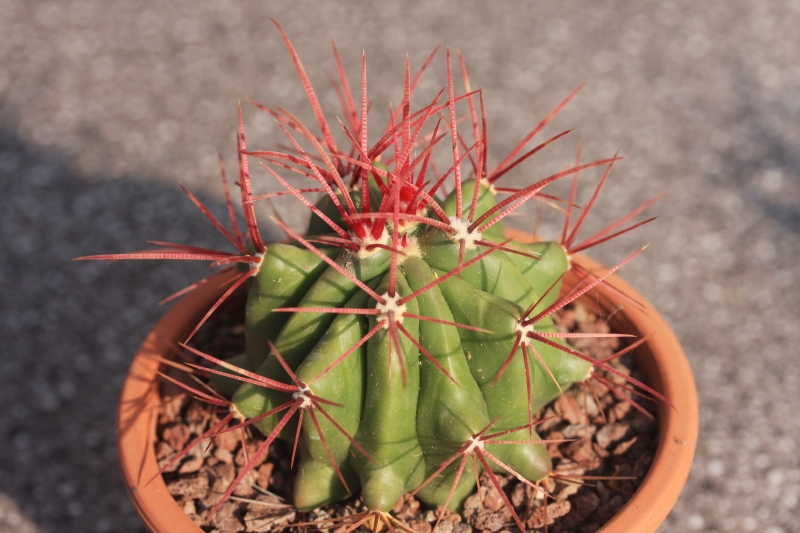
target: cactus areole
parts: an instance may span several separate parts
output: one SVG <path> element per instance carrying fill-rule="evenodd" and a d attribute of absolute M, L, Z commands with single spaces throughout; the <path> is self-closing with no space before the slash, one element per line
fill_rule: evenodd
<path fill-rule="evenodd" d="M 536 411 L 598 368 L 615 372 L 603 362 L 594 361 L 569 347 L 553 323 L 553 313 L 601 282 L 613 271 L 592 274 L 565 299 L 558 299 L 562 277 L 572 267 L 570 255 L 641 224 L 621 229 L 639 210 L 581 244 L 572 244 L 590 203 L 575 224 L 570 224 L 578 173 L 593 166 L 605 168 L 601 186 L 617 157 L 585 163 L 578 159 L 565 170 L 518 188 L 502 188 L 497 180 L 564 133 L 527 149 L 529 141 L 573 95 L 531 131 L 504 161 L 488 171 L 486 126 L 482 91 L 470 91 L 464 63 L 460 61 L 465 93 L 455 97 L 450 52 L 446 58 L 447 85 L 426 105 L 412 112 L 411 97 L 422 69 L 413 79 L 407 62 L 402 104 L 389 112 L 389 124 L 375 144 L 367 144 L 366 59 L 362 58 L 360 106 L 355 105 L 336 54 L 341 78 L 336 85 L 343 104 L 345 149 L 337 145 L 307 76 L 289 40 L 278 26 L 301 78 L 322 133 L 314 134 L 286 111 L 256 105 L 275 118 L 293 149 L 289 153 L 247 150 L 241 110 L 237 135 L 240 191 L 247 227 L 240 231 L 222 170 L 232 221 L 228 230 L 193 195 L 189 196 L 236 248 L 236 252 L 218 252 L 165 242 L 162 251 L 96 256 L 91 259 L 207 259 L 235 274 L 228 290 L 194 330 L 239 286 L 246 284 L 246 352 L 228 362 L 191 350 L 216 364 L 210 371 L 220 396 L 198 395 L 230 408 L 230 415 L 204 438 L 230 428 L 227 424 L 252 425 L 268 438 L 223 498 L 223 502 L 276 437 L 289 441 L 298 460 L 293 504 L 304 511 L 360 493 L 367 508 L 382 520 L 404 492 L 412 492 L 428 505 L 457 509 L 474 489 L 478 471 L 510 472 L 531 485 L 549 475 L 552 467 L 546 448 L 534 430 Z M 266 196 L 291 195 L 312 212 L 308 230 L 301 234 L 274 220 L 290 236 L 286 242 L 267 243 L 260 237 L 254 204 L 250 161 L 260 161 L 265 179 L 276 179 L 285 190 Z M 532 199 L 559 206 L 566 215 L 563 234 L 558 241 L 523 244 L 504 238 L 503 218 Z M 547 184 L 569 175 L 573 180 L 573 198 L 561 200 L 541 192 Z M 450 162 L 440 171 L 432 155 L 443 145 Z M 278 172 L 314 182 L 311 188 L 297 187 Z M 467 135 L 456 130 L 461 117 L 473 127 Z M 657 392 L 627 377 L 630 383 L 661 397 Z"/>

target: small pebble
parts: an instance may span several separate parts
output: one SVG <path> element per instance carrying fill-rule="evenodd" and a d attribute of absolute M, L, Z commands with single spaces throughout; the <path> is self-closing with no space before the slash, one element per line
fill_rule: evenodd
<path fill-rule="evenodd" d="M 205 497 L 208 491 L 209 485 L 209 477 L 201 473 L 198 475 L 185 477 L 172 481 L 167 484 L 169 490 L 172 495 L 176 495 L 194 499 Z"/>
<path fill-rule="evenodd" d="M 183 450 L 189 440 L 191 434 L 187 425 L 180 423 L 164 428 L 162 431 L 162 439 L 168 443 L 173 450 Z"/>
<path fill-rule="evenodd" d="M 416 519 L 411 519 L 413 520 L 408 520 L 407 525 L 412 529 L 418 533 L 431 533 L 432 529 L 431 525 L 428 521 Z"/>
<path fill-rule="evenodd" d="M 222 463 L 231 464 L 233 463 L 233 454 L 229 450 L 222 448 L 219 447 L 215 448 L 213 456 Z"/>
<path fill-rule="evenodd" d="M 205 461 L 204 457 L 200 454 L 196 454 L 188 457 L 179 467 L 178 472 L 182 474 L 193 473 L 199 471 L 202 467 Z"/>

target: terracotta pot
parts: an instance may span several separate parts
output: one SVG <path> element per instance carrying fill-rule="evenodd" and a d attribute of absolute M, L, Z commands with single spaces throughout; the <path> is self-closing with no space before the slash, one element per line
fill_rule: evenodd
<path fill-rule="evenodd" d="M 654 532 L 665 518 L 676 501 L 688 475 L 697 439 L 698 407 L 694 380 L 688 363 L 680 345 L 663 319 L 640 295 L 617 277 L 611 276 L 611 281 L 645 306 L 646 312 L 620 301 L 620 296 L 605 289 L 596 288 L 581 299 L 584 305 L 603 316 L 610 316 L 613 331 L 633 334 L 637 336 L 652 335 L 651 339 L 637 349 L 637 361 L 648 377 L 650 385 L 671 400 L 675 409 L 659 402 L 657 410 L 659 428 L 658 445 L 652 466 L 639 489 L 618 514 L 601 529 L 601 533 Z M 224 290 L 216 284 L 205 284 L 176 303 L 158 323 L 145 340 L 132 364 L 122 390 L 117 421 L 117 447 L 124 481 L 135 507 L 149 530 L 155 533 L 202 533 L 175 502 L 160 475 L 145 486 L 158 470 L 154 448 L 159 401 L 157 371 L 161 365 L 146 354 L 155 354 L 169 358 L 173 354 L 170 345 L 183 340 Z M 602 273 L 604 269 L 595 262 L 581 257 L 576 260 L 591 270 Z M 576 276 L 567 275 L 565 287 L 577 281 Z M 526 236 L 514 232 L 520 241 Z"/>

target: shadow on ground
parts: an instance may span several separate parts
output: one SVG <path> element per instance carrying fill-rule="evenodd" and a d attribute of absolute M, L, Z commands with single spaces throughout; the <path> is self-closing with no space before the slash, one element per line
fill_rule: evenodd
<path fill-rule="evenodd" d="M 127 367 L 145 333 L 164 311 L 157 301 L 207 274 L 206 264 L 177 261 L 71 262 L 73 258 L 89 254 L 125 252 L 145 248 L 147 240 L 156 239 L 222 249 L 230 249 L 176 184 L 163 186 L 143 175 L 107 181 L 70 172 L 54 153 L 34 151 L 7 132 L 0 132 L 0 300 L 3 306 L 0 321 L 0 375 L 4 377 L 0 392 L 0 495 L 5 494 L 0 530 L 9 519 L 23 525 L 28 517 L 46 532 L 144 531 L 121 482 L 116 461 L 114 425 L 117 398 Z M 212 199 L 202 198 L 216 214 L 224 215 L 224 207 Z"/>

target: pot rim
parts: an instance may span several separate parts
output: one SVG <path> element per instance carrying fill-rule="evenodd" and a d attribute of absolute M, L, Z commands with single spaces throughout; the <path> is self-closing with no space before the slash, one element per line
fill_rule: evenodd
<path fill-rule="evenodd" d="M 693 376 L 687 359 L 674 334 L 659 313 L 635 290 L 613 274 L 608 281 L 642 304 L 642 308 L 629 304 L 614 292 L 597 287 L 582 297 L 581 301 L 600 316 L 610 313 L 607 318 L 616 331 L 652 337 L 637 350 L 637 361 L 648 376 L 651 385 L 672 402 L 674 408 L 658 401 L 658 446 L 652 464 L 640 487 L 620 511 L 600 529 L 598 533 L 631 532 L 655 532 L 674 505 L 687 479 L 696 444 L 698 431 L 698 400 Z M 162 363 L 148 355 L 170 356 L 176 343 L 183 340 L 224 290 L 224 279 L 218 283 L 206 283 L 182 298 L 159 321 L 144 341 L 134 359 L 125 380 L 119 402 L 116 433 L 118 454 L 124 482 L 135 508 L 149 530 L 155 533 L 201 533 L 200 529 L 176 503 L 161 476 L 154 477 L 158 471 L 154 446 L 159 400 L 157 373 Z M 606 269 L 594 261 L 576 254 L 571 259 L 591 272 L 604 273 Z M 507 235 L 516 237 L 519 242 L 532 241 L 527 233 L 510 230 Z M 571 271 L 565 276 L 564 285 L 570 286 L 578 281 L 578 276 Z"/>

